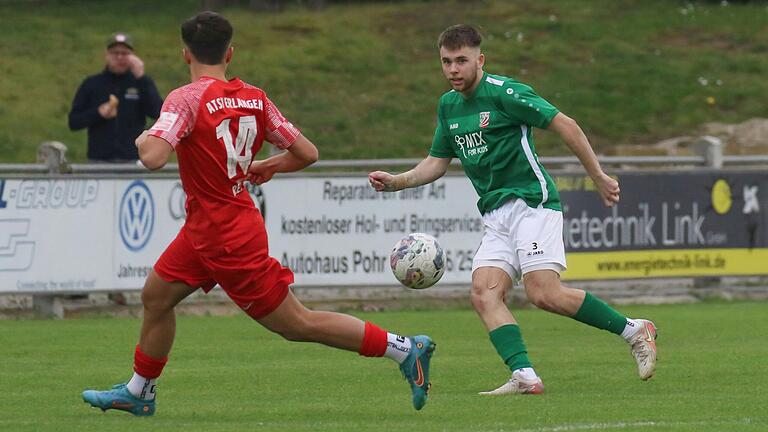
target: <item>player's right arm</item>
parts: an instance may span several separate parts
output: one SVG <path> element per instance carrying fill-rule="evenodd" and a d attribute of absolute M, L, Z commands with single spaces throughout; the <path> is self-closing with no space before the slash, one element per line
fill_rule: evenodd
<path fill-rule="evenodd" d="M 169 159 L 171 154 L 174 150 L 170 143 L 161 138 L 155 136 L 149 135 L 150 131 L 146 130 L 134 141 L 138 149 L 139 158 L 144 166 L 150 170 L 156 170 L 165 166 Z"/>
<path fill-rule="evenodd" d="M 205 88 L 191 87 L 189 85 L 175 90 L 170 93 L 164 103 L 159 118 L 149 130 L 143 132 L 135 141 L 142 164 L 150 170 L 156 170 L 162 168 L 167 162 L 181 140 L 189 135 L 196 122 L 196 112 L 199 102 L 199 98 Z"/>
<path fill-rule="evenodd" d="M 411 170 L 395 175 L 382 171 L 376 171 L 369 173 L 369 182 L 376 191 L 394 191 L 423 185 L 434 181 L 443 176 L 446 172 L 454 155 L 454 151 L 450 141 L 445 133 L 442 111 L 442 100 L 438 106 L 437 123 L 429 155 Z"/>
<path fill-rule="evenodd" d="M 372 187 L 378 191 L 397 191 L 402 189 L 420 186 L 434 181 L 443 176 L 446 172 L 451 162 L 451 158 L 434 157 L 430 155 L 425 158 L 414 168 L 406 172 L 395 175 L 382 171 L 376 171 L 369 173 L 369 181 Z"/>

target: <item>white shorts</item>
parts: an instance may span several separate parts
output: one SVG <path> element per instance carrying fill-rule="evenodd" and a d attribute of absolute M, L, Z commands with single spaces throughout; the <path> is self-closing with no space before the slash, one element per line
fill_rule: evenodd
<path fill-rule="evenodd" d="M 531 208 L 521 199 L 514 199 L 483 215 L 484 231 L 483 239 L 474 257 L 472 271 L 482 267 L 497 267 L 507 272 L 513 280 L 519 280 L 524 274 L 536 270 L 548 269 L 555 271 L 559 274 L 567 269 L 565 257 L 563 237 L 563 219 L 562 212 L 545 208 Z"/>

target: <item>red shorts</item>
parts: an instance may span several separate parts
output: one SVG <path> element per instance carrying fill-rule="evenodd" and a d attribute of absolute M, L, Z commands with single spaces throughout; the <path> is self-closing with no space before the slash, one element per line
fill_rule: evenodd
<path fill-rule="evenodd" d="M 207 293 L 218 283 L 230 298 L 253 319 L 259 319 L 273 312 L 283 301 L 288 293 L 288 286 L 294 282 L 293 273 L 268 254 L 268 244 L 265 230 L 261 229 L 252 240 L 230 252 L 211 257 L 199 253 L 192 247 L 183 227 L 177 236 L 155 263 L 154 270 L 161 278 L 168 282 L 180 281 L 192 287 L 201 287 Z"/>

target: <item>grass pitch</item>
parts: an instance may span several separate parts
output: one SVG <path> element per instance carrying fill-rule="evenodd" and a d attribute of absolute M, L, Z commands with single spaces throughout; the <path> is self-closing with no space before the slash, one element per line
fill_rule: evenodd
<path fill-rule="evenodd" d="M 620 307 L 628 315 L 654 319 L 659 329 L 659 361 L 656 378 L 641 383 L 626 345 L 617 337 L 561 317 L 534 310 L 517 311 L 532 359 L 548 390 L 542 397 L 480 397 L 476 393 L 499 385 L 509 377 L 475 314 L 469 310 L 377 313 L 357 315 L 403 334 L 429 333 L 439 345 L 432 363 L 432 390 L 429 403 L 420 413 L 411 409 L 409 389 L 392 361 L 385 359 L 369 359 L 311 344 L 288 343 L 243 317 L 179 317 L 177 339 L 169 364 L 159 383 L 157 414 L 150 418 L 136 418 L 120 411 L 103 413 L 84 404 L 79 393 L 86 388 L 105 388 L 129 377 L 139 320 L 100 318 L 65 321 L 0 321 L 0 431 L 228 431 L 251 430 L 276 431 L 583 431 L 768 431 L 768 368 L 765 360 L 768 355 L 764 326 L 768 302 Z"/>

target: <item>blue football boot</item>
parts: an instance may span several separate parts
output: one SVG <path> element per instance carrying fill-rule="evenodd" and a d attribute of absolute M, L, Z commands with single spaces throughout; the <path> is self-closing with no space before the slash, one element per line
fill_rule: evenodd
<path fill-rule="evenodd" d="M 412 401 L 415 409 L 420 411 L 426 403 L 431 384 L 429 380 L 429 375 L 430 361 L 436 345 L 428 336 L 421 335 L 410 338 L 412 346 L 409 355 L 400 365 L 400 370 L 410 385 L 413 397 Z"/>
<path fill-rule="evenodd" d="M 132 395 L 128 389 L 126 383 L 114 385 L 112 389 L 104 391 L 87 390 L 82 393 L 83 400 L 88 403 L 93 407 L 99 408 L 103 411 L 110 409 L 122 410 L 130 413 L 136 416 L 150 416 L 154 414 L 155 410 L 155 400 L 149 401 L 140 399 Z"/>

